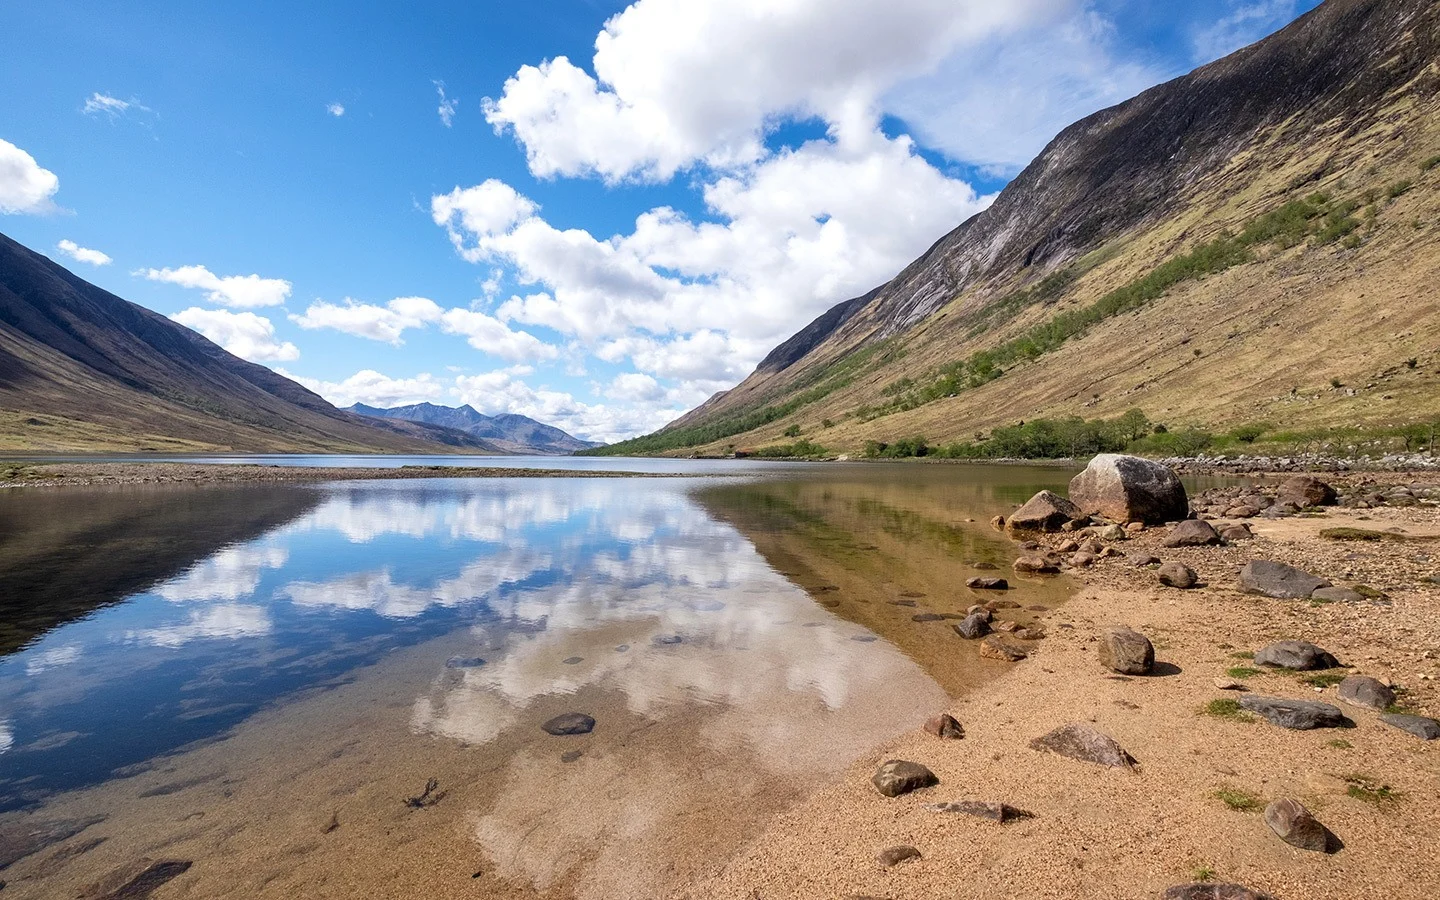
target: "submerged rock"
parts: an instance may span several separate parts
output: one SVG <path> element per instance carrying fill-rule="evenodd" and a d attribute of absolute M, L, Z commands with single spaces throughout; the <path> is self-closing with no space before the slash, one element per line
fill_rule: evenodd
<path fill-rule="evenodd" d="M 1013 568 L 1018 572 L 1037 574 L 1055 574 L 1059 572 L 1059 567 L 1057 563 L 1047 557 L 1036 555 L 1028 555 L 1017 558 L 1013 564 Z"/>
<path fill-rule="evenodd" d="M 457 656 L 449 658 L 446 662 L 446 668 L 473 668 L 485 665 L 486 660 L 479 657 L 464 657 Z"/>
<path fill-rule="evenodd" d="M 1002 591 L 1010 589 L 1007 579 L 1000 577 L 970 577 L 966 583 L 967 587 L 974 590 L 998 590 Z"/>
<path fill-rule="evenodd" d="M 1239 586 L 1243 592 L 1281 599 L 1308 599 L 1316 589 L 1330 587 L 1332 582 L 1282 563 L 1262 560 L 1252 560 L 1243 567 L 1239 576 Z"/>
<path fill-rule="evenodd" d="M 971 640 L 982 638 L 990 633 L 989 615 L 977 612 L 969 615 L 964 619 L 953 626 L 954 630 L 962 637 Z"/>
<path fill-rule="evenodd" d="M 1012 533 L 1021 532 L 1057 532 L 1066 524 L 1082 517 L 1080 509 L 1073 503 L 1049 490 L 1042 490 L 1009 516 L 1006 522 L 1007 531 Z"/>
<path fill-rule="evenodd" d="M 1026 659 L 1029 653 L 1013 641 L 998 635 L 992 635 L 981 641 L 979 648 L 979 655 L 984 658 L 1010 662 L 1015 662 Z"/>
<path fill-rule="evenodd" d="M 1322 702 L 1247 695 L 1239 700 L 1242 708 L 1258 714 L 1274 725 L 1294 730 L 1310 730 L 1320 728 L 1342 727 L 1348 723 L 1344 715 L 1338 707 Z"/>
<path fill-rule="evenodd" d="M 1030 742 L 1030 748 L 1104 766 L 1131 769 L 1136 761 L 1113 739 L 1089 725 L 1081 723 L 1072 723 L 1059 728 Z"/>
<path fill-rule="evenodd" d="M 1189 504 L 1184 487 L 1173 471 L 1164 465 L 1137 457 L 1114 454 L 1101 454 L 1092 459 L 1086 469 L 1072 479 L 1068 490 L 1071 500 L 1085 514 L 1097 514 L 1115 522 L 1157 524 L 1184 519 L 1189 513 Z"/>
<path fill-rule="evenodd" d="M 543 730 L 552 735 L 560 736 L 588 734 L 594 729 L 596 722 L 594 718 L 586 714 L 580 713 L 566 713 L 549 719 L 540 726 Z"/>
<path fill-rule="evenodd" d="M 143 858 L 115 870 L 80 895 L 85 900 L 144 900 L 165 884 L 188 871 L 194 864 L 188 860 L 154 860 Z"/>
<path fill-rule="evenodd" d="M 872 783 L 878 792 L 887 797 L 896 797 L 938 784 L 939 780 L 928 768 L 920 764 L 903 760 L 890 760 L 883 763 L 872 777 Z"/>

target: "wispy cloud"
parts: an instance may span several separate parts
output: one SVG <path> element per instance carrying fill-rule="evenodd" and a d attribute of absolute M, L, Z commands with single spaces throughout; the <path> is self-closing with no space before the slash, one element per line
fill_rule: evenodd
<path fill-rule="evenodd" d="M 113 261 L 110 256 L 100 251 L 83 247 L 68 239 L 63 239 L 58 243 L 57 248 L 61 253 L 79 262 L 97 266 L 109 265 Z"/>
<path fill-rule="evenodd" d="M 458 98 L 447 97 L 445 85 L 443 81 L 438 80 L 433 82 L 436 88 L 439 98 L 438 114 L 443 125 L 447 128 L 451 127 L 458 108 Z"/>
<path fill-rule="evenodd" d="M 154 110 L 140 102 L 133 96 L 128 100 L 95 91 L 84 103 L 81 109 L 81 113 L 94 117 L 105 117 L 112 121 L 132 115 L 155 116 Z"/>
<path fill-rule="evenodd" d="M 1267 36 L 1294 19 L 1300 11 L 1300 0 L 1230 0 L 1228 14 L 1197 30 L 1192 36 L 1193 60 L 1198 64 L 1216 60 Z"/>
<path fill-rule="evenodd" d="M 332 102 L 325 107 L 328 114 L 334 117 L 343 117 L 346 113 L 346 109 L 344 105 L 338 102 Z"/>

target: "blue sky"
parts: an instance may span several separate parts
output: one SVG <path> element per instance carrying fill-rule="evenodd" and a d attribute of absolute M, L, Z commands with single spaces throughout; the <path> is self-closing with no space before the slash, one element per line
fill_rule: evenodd
<path fill-rule="evenodd" d="M 648 431 L 743 377 L 769 349 L 829 306 L 884 281 L 942 234 L 979 209 L 1065 124 L 1261 37 L 1317 5 L 1313 0 L 1206 0 L 1185 4 L 1120 0 L 789 0 L 569 0 L 387 4 L 112 2 L 8 3 L 0 14 L 0 231 L 61 262 L 92 282 L 195 328 L 238 354 L 284 371 L 338 404 L 432 402 L 530 414 L 587 438 L 608 440 Z"/>

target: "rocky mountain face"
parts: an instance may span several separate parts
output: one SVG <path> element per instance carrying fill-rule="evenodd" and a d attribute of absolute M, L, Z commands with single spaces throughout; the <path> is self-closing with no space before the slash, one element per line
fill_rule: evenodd
<path fill-rule="evenodd" d="M 455 408 L 427 403 L 384 409 L 358 404 L 348 407 L 349 411 L 366 416 L 391 420 L 403 420 L 454 429 L 494 444 L 509 452 L 563 455 L 603 445 L 578 439 L 560 429 L 518 414 L 483 415 L 468 405 Z"/>
<path fill-rule="evenodd" d="M 50 260 L 0 234 L 0 450 L 22 451 L 307 452 L 495 452 L 498 448 L 458 431 L 405 422 L 381 422 L 338 410 L 316 394 L 262 366 L 235 357 L 197 333 L 86 282 Z"/>
<path fill-rule="evenodd" d="M 943 439 L 1038 415 L 1101 415 L 1130 407 L 1204 425 L 1259 418 L 1298 426 L 1350 419 L 1379 421 L 1407 414 L 1399 405 L 1351 403 L 1364 395 L 1324 392 L 1331 382 L 1371 384 L 1399 363 L 1440 351 L 1434 307 L 1416 316 L 1408 300 L 1433 295 L 1437 229 L 1440 6 L 1431 0 L 1330 0 L 1270 38 L 1067 127 L 983 212 L 960 225 L 884 286 L 833 308 L 776 350 L 739 387 L 714 397 L 636 450 L 762 445 L 798 425 L 803 435 L 839 448 L 916 433 Z M 1092 316 L 1078 332 L 1065 319 L 1130 287 L 1145 295 L 1142 304 L 1119 303 L 1119 314 Z M 1403 393 L 1423 398 L 1422 411 L 1438 412 L 1427 364 L 1412 364 Z M 1326 341 L 1280 339 L 1290 326 L 1303 332 L 1349 329 L 1343 350 Z M 1240 233 L 1242 239 L 1222 265 L 1208 256 L 1220 240 Z M 962 365 L 996 349 L 1000 374 Z M 1033 348 L 1006 349 L 1012 343 L 1058 322 Z M 1175 276 L 1182 257 L 1195 263 L 1198 277 Z M 938 397 L 924 391 L 941 380 Z"/>

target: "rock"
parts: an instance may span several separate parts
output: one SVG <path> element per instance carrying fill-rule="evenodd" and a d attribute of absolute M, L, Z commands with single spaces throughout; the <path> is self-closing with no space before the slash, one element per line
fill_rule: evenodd
<path fill-rule="evenodd" d="M 1001 824 L 1018 819 L 1033 818 L 1032 814 L 1004 803 L 976 801 L 953 801 L 944 803 L 926 804 L 925 809 L 932 812 L 948 814 L 964 814 L 987 819 Z"/>
<path fill-rule="evenodd" d="M 966 584 L 968 588 L 976 590 L 1009 590 L 1008 582 L 1005 578 L 997 577 L 972 577 L 967 580 Z"/>
<path fill-rule="evenodd" d="M 1116 741 L 1089 725 L 1081 723 L 1071 723 L 1029 742 L 1032 749 L 1051 752 L 1062 756 L 1103 766 L 1131 769 L 1136 762 Z"/>
<path fill-rule="evenodd" d="M 578 735 L 590 733 L 594 729 L 596 722 L 591 716 L 581 713 L 567 713 L 551 718 L 541 725 L 542 729 L 548 733 L 555 736 Z"/>
<path fill-rule="evenodd" d="M 1241 518 L 1239 519 L 1251 518 L 1259 514 L 1260 510 L 1256 507 L 1242 504 L 1227 508 L 1224 512 L 1225 518 Z"/>
<path fill-rule="evenodd" d="M 1246 563 L 1239 574 L 1239 585 L 1242 592 L 1282 599 L 1308 599 L 1316 589 L 1330 587 L 1332 583 L 1327 580 L 1287 565 L 1273 561 L 1253 560 Z"/>
<path fill-rule="evenodd" d="M 996 515 L 998 516 L 993 517 L 990 523 L 993 528 L 1001 531 L 1005 530 L 1006 524 L 1006 520 L 1004 516 Z"/>
<path fill-rule="evenodd" d="M 1160 558 L 1148 553 L 1142 552 L 1135 552 L 1127 556 L 1127 560 L 1135 567 L 1144 567 L 1154 565 L 1159 565 L 1161 562 Z"/>
<path fill-rule="evenodd" d="M 1235 691 L 1243 691 L 1248 689 L 1242 682 L 1228 678 L 1217 677 L 1212 680 L 1214 685 L 1218 690 Z"/>
<path fill-rule="evenodd" d="M 1338 686 L 1338 699 L 1351 705 L 1378 710 L 1384 710 L 1395 702 L 1396 698 L 1395 692 L 1375 678 L 1361 675 L 1352 675 L 1345 678 Z"/>
<path fill-rule="evenodd" d="M 1101 663 L 1113 671 L 1131 675 L 1142 675 L 1151 673 L 1154 661 L 1154 650 L 1152 644 L 1144 635 L 1125 627 L 1110 628 L 1101 636 L 1099 647 L 1099 658 Z"/>
<path fill-rule="evenodd" d="M 989 606 L 977 604 L 967 608 L 965 616 L 980 614 L 984 617 L 985 622 L 989 623 L 993 618 L 993 611 Z"/>
<path fill-rule="evenodd" d="M 1100 558 L 1110 558 L 1123 557 L 1124 553 L 1116 548 L 1107 546 L 1099 553 Z"/>
<path fill-rule="evenodd" d="M 1071 554 L 1079 551 L 1081 547 L 1080 542 L 1073 540 L 1067 540 L 1055 547 L 1055 552 L 1062 554 Z"/>
<path fill-rule="evenodd" d="M 1234 883 L 1224 883 L 1204 882 L 1179 885 L 1167 889 L 1162 896 L 1162 900 L 1274 900 L 1270 895 Z"/>
<path fill-rule="evenodd" d="M 1029 655 L 1026 651 L 1012 641 L 998 635 L 991 635 L 983 640 L 979 647 L 979 655 L 984 658 L 1010 662 L 1016 662 L 1024 659 Z"/>
<path fill-rule="evenodd" d="M 998 609 L 1012 609 L 1019 608 L 1020 604 L 1014 601 L 1006 599 L 996 599 L 987 602 L 986 608 L 991 610 Z"/>
<path fill-rule="evenodd" d="M 1194 587 L 1198 582 L 1198 576 L 1194 571 L 1184 564 L 1177 561 L 1172 561 L 1162 565 L 1158 571 L 1157 575 L 1161 584 L 1180 589 L 1188 589 Z"/>
<path fill-rule="evenodd" d="M 877 859 L 883 866 L 891 867 L 909 860 L 922 858 L 920 851 L 912 846 L 902 845 L 888 848 L 877 855 Z"/>
<path fill-rule="evenodd" d="M 1143 532 L 1146 528 L 1146 524 L 1144 522 L 1134 521 L 1126 523 L 1124 527 L 1127 534 L 1132 535 Z"/>
<path fill-rule="evenodd" d="M 1018 623 L 1011 621 L 1002 621 L 993 625 L 995 630 L 1008 633 L 1013 633 L 1021 627 Z"/>
<path fill-rule="evenodd" d="M 966 616 L 966 618 L 952 626 L 961 637 L 972 640 L 982 638 L 990 633 L 989 618 L 988 614 L 975 613 Z"/>
<path fill-rule="evenodd" d="M 487 662 L 483 658 L 477 657 L 464 657 L 456 656 L 448 658 L 445 664 L 447 668 L 473 668 L 483 666 Z"/>
<path fill-rule="evenodd" d="M 1043 629 L 1034 625 L 1018 628 L 1013 635 L 1020 640 L 1035 641 L 1041 640 L 1045 637 L 1045 633 Z"/>
<path fill-rule="evenodd" d="M 1073 478 L 1069 487 L 1070 498 L 1083 514 L 1097 514 L 1116 522 L 1141 522 L 1147 524 L 1157 524 L 1187 518 L 1189 506 L 1184 487 L 1173 471 L 1164 465 L 1137 457 L 1114 454 L 1102 454 L 1095 457 L 1083 472 Z"/>
<path fill-rule="evenodd" d="M 872 777 L 872 783 L 880 794 L 889 797 L 896 797 L 938 784 L 938 778 L 926 767 L 917 763 L 901 760 L 889 760 L 882 764 Z"/>
<path fill-rule="evenodd" d="M 1320 601 L 1353 603 L 1364 602 L 1365 596 L 1356 591 L 1343 587 L 1333 586 L 1316 589 L 1311 595 L 1311 599 Z"/>
<path fill-rule="evenodd" d="M 959 740 L 965 737 L 963 726 L 952 716 L 948 714 L 939 714 L 927 720 L 924 726 L 926 732 L 939 738 L 951 740 Z"/>
<path fill-rule="evenodd" d="M 1240 705 L 1245 709 L 1258 714 L 1274 725 L 1295 730 L 1307 730 L 1330 727 L 1341 727 L 1346 724 L 1346 719 L 1339 708 L 1327 703 L 1248 695 L 1240 699 Z"/>
<path fill-rule="evenodd" d="M 1440 722 L 1435 719 L 1420 716 L 1400 714 L 1387 714 L 1380 715 L 1380 720 L 1386 724 L 1426 740 L 1433 740 L 1440 739 Z"/>
<path fill-rule="evenodd" d="M 1058 573 L 1060 567 L 1053 561 L 1046 557 L 1034 555 L 1028 555 L 1017 558 L 1012 567 L 1018 572 L 1036 574 L 1053 574 Z"/>
<path fill-rule="evenodd" d="M 1072 555 L 1069 560 L 1070 565 L 1077 568 L 1085 568 L 1092 567 L 1099 558 L 1096 554 L 1084 551 L 1080 551 Z"/>
<path fill-rule="evenodd" d="M 568 665 L 576 665 L 584 661 L 583 657 L 573 656 L 562 661 L 563 664 Z"/>
<path fill-rule="evenodd" d="M 1338 660 L 1328 652 L 1311 643 L 1297 640 L 1283 640 L 1267 646 L 1255 654 L 1254 662 L 1259 665 L 1305 671 L 1335 668 L 1339 666 Z"/>
<path fill-rule="evenodd" d="M 583 755 L 583 751 L 579 750 L 570 750 L 562 753 L 560 758 L 562 763 L 571 763 L 580 759 Z"/>
<path fill-rule="evenodd" d="M 1331 486 L 1311 476 L 1297 475 L 1284 482 L 1277 491 L 1276 504 L 1292 504 L 1296 507 L 1303 508 L 1334 505 L 1337 501 L 1337 494 Z"/>
<path fill-rule="evenodd" d="M 189 870 L 193 863 L 188 860 L 154 860 L 143 858 L 113 871 L 80 895 L 83 900 L 144 900 L 165 884 Z"/>
<path fill-rule="evenodd" d="M 1112 542 L 1128 540 L 1128 534 L 1125 529 L 1120 525 L 1113 524 L 1102 527 L 1095 531 L 1095 536 L 1102 540 Z"/>
<path fill-rule="evenodd" d="M 658 635 L 652 638 L 652 644 L 658 646 L 676 645 L 683 642 L 683 638 L 681 635 L 671 634 L 669 635 Z"/>
<path fill-rule="evenodd" d="M 1082 516 L 1081 511 L 1070 501 L 1049 490 L 1042 490 L 1021 507 L 1009 516 L 1006 523 L 1006 528 L 1010 533 L 1025 532 L 1060 532 L 1061 526 Z"/>
<path fill-rule="evenodd" d="M 1164 542 L 1166 548 L 1208 546 L 1220 545 L 1221 541 L 1220 536 L 1208 522 L 1196 518 L 1179 522 L 1172 530 Z"/>
<path fill-rule="evenodd" d="M 1270 803 L 1264 811 L 1264 820 L 1274 833 L 1287 843 L 1298 848 L 1318 852 L 1325 852 L 1329 844 L 1329 833 L 1325 826 L 1315 819 L 1308 809 L 1296 800 L 1285 798 Z"/>
<path fill-rule="evenodd" d="M 1242 523 L 1224 526 L 1219 530 L 1219 534 L 1222 540 L 1228 543 L 1240 541 L 1253 540 L 1255 536 L 1248 525 Z"/>

